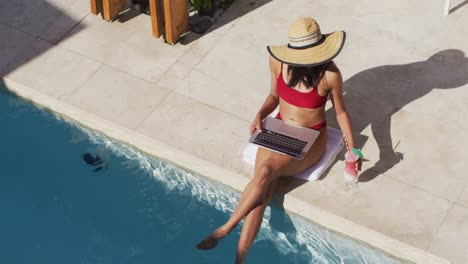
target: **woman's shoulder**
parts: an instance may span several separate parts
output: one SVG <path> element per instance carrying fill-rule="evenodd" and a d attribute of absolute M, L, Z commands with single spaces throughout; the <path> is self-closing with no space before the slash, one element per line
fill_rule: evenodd
<path fill-rule="evenodd" d="M 336 64 L 332 61 L 327 68 L 325 72 L 325 78 L 328 88 L 328 89 L 332 89 L 332 88 L 341 86 L 342 82 L 342 78 L 341 73 L 339 69 Z"/>
<path fill-rule="evenodd" d="M 341 74 L 340 70 L 336 64 L 332 61 L 328 66 L 325 73 L 326 77 L 328 82 L 341 80 Z"/>
<path fill-rule="evenodd" d="M 326 70 L 327 72 L 336 73 L 340 73 L 340 71 L 337 65 L 336 65 L 334 61 L 333 61 L 329 62 L 329 63 Z"/>

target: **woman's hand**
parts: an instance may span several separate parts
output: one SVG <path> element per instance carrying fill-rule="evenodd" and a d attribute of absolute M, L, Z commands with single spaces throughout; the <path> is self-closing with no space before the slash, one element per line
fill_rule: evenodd
<path fill-rule="evenodd" d="M 250 135 L 251 135 L 257 130 L 261 131 L 262 127 L 261 128 L 262 123 L 262 119 L 260 115 L 258 114 L 257 114 L 250 127 Z"/>

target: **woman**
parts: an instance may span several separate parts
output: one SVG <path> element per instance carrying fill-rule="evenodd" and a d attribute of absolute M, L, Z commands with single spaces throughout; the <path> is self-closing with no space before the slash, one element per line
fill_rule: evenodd
<path fill-rule="evenodd" d="M 275 117 L 286 122 L 320 131 L 320 134 L 302 161 L 262 148 L 258 149 L 255 165 L 254 176 L 246 186 L 236 209 L 228 221 L 199 243 L 196 248 L 203 249 L 212 249 L 245 217 L 237 249 L 236 263 L 244 263 L 246 255 L 258 232 L 262 222 L 264 211 L 270 200 L 278 182 L 279 176 L 293 176 L 303 171 L 318 161 L 326 150 L 327 134 L 325 115 L 325 104 L 329 94 L 337 115 L 337 120 L 347 142 L 348 147 L 354 148 L 354 142 L 350 120 L 343 101 L 342 90 L 342 78 L 340 72 L 332 60 L 342 49 L 345 38 L 345 32 L 339 31 L 329 34 L 322 35 L 318 24 L 311 18 L 301 18 L 289 28 L 289 44 L 285 46 L 272 46 L 267 48 L 270 54 L 269 64 L 271 73 L 271 90 L 264 103 L 254 120 L 250 129 L 251 134 L 257 130 L 261 130 L 261 121 L 279 105 L 280 113 Z"/>

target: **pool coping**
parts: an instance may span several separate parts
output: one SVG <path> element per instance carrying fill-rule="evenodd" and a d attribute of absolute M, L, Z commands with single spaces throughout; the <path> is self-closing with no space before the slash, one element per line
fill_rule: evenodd
<path fill-rule="evenodd" d="M 191 171 L 240 191 L 243 190 L 249 179 L 226 169 L 215 165 L 204 160 L 134 131 L 111 122 L 64 102 L 26 86 L 7 77 L 2 77 L 5 86 L 8 90 L 21 97 L 28 100 L 41 107 L 47 108 L 56 113 L 64 116 L 94 130 L 100 131 L 112 139 L 131 145 L 148 154 Z M 369 244 L 398 258 L 416 263 L 433 264 L 449 264 L 449 261 L 397 240 L 338 216 L 286 194 L 284 202 L 284 209 L 306 218 L 324 227 Z"/>

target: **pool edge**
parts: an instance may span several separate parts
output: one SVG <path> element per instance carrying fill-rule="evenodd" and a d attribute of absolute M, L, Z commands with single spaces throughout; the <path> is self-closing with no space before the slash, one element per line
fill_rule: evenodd
<path fill-rule="evenodd" d="M 134 146 L 144 152 L 197 173 L 238 190 L 242 190 L 249 180 L 243 176 L 218 166 L 144 135 L 101 118 L 91 113 L 81 110 L 76 107 L 17 82 L 6 77 L 2 77 L 5 86 L 9 91 L 38 105 L 49 109 L 56 113 L 67 117 L 85 126 L 101 132 L 114 139 Z M 449 261 L 390 237 L 386 236 L 375 231 L 333 214 L 289 195 L 285 195 L 284 208 L 325 227 L 369 244 L 398 258 L 416 263 L 433 264 L 439 263 L 449 264 Z"/>

